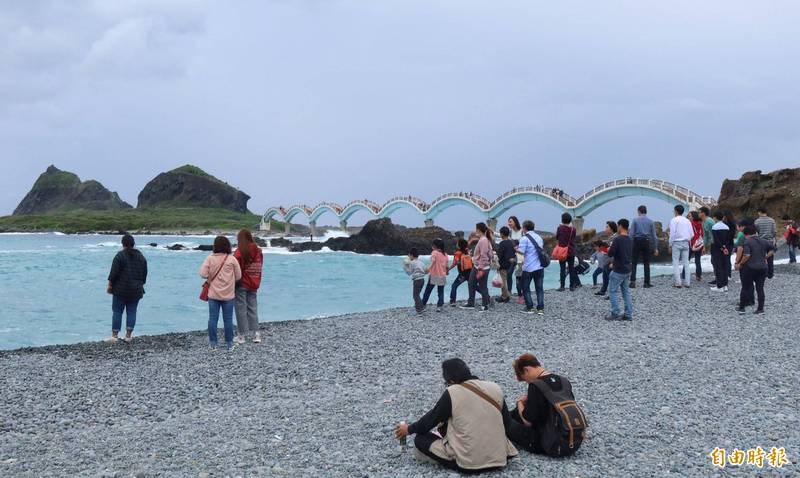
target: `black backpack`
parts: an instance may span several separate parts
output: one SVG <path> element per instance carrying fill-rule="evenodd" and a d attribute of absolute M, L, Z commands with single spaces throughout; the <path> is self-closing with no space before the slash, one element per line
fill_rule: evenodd
<path fill-rule="evenodd" d="M 585 436 L 588 425 L 584 413 L 574 400 L 571 385 L 566 378 L 561 377 L 562 389 L 557 392 L 552 390 L 545 381 L 556 378 L 552 376 L 535 380 L 533 383 L 542 394 L 550 405 L 550 409 L 546 415 L 545 422 L 540 430 L 539 443 L 544 452 L 550 456 L 559 457 L 571 455 L 578 450 Z"/>
<path fill-rule="evenodd" d="M 535 248 L 539 258 L 540 264 L 543 268 L 547 268 L 550 263 L 550 257 L 538 244 L 529 234 L 525 234 L 529 241 L 533 244 Z"/>

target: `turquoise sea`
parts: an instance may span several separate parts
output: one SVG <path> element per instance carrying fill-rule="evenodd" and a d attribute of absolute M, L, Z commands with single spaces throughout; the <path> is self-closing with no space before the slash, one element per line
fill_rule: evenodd
<path fill-rule="evenodd" d="M 0 349 L 100 340 L 111 334 L 111 297 L 105 292 L 110 264 L 120 245 L 120 236 L 44 234 L 0 234 Z M 326 251 L 289 254 L 285 249 L 264 248 L 264 279 L 259 294 L 259 313 L 261 322 L 302 319 L 411 305 L 411 282 L 401 268 L 402 258 Z M 136 335 L 204 329 L 207 323 L 207 304 L 197 299 L 202 282 L 197 272 L 207 252 L 166 250 L 165 245 L 180 243 L 192 247 L 213 242 L 213 236 L 136 236 L 137 245 L 148 259 L 149 273 L 145 296 L 139 306 Z M 555 265 L 546 270 L 545 288 L 557 287 L 559 268 Z M 670 272 L 670 268 L 658 265 L 654 273 Z M 465 284 L 460 287 L 460 298 L 466 298 L 467 289 Z M 591 283 L 591 276 L 582 277 L 584 284 Z"/>

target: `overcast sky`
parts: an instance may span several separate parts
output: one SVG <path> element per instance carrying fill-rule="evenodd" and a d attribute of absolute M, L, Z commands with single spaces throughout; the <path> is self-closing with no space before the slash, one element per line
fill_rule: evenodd
<path fill-rule="evenodd" d="M 369 198 L 381 202 L 395 195 L 416 195 L 428 201 L 447 191 L 470 190 L 492 199 L 511 187 L 539 183 L 559 187 L 576 196 L 607 179 L 634 176 L 666 179 L 715 196 L 724 177 L 738 177 L 746 170 L 800 167 L 800 1 L 482 1 L 163 1 L 0 1 L 0 9 L 0 214 L 9 214 L 42 171 L 51 163 L 102 183 L 133 205 L 143 185 L 158 173 L 186 163 L 195 164 L 252 195 L 249 209 L 260 214 L 269 206 Z M 542 205 L 517 207 L 511 211 L 549 225 L 560 211 Z M 642 200 L 629 199 L 597 210 L 587 222 L 596 222 L 628 211 Z M 458 228 L 478 217 L 462 208 L 445 211 L 439 223 Z M 420 225 L 421 219 L 403 212 L 397 220 Z M 669 207 L 648 201 L 662 215 Z M 367 220 L 361 212 L 352 222 Z M 334 224 L 332 215 L 319 221 Z"/>

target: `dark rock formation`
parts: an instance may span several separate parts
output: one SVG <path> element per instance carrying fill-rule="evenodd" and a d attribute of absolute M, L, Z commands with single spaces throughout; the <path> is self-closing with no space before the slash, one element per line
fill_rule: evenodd
<path fill-rule="evenodd" d="M 610 245 L 609 237 L 602 233 L 598 233 L 593 229 L 589 229 L 584 231 L 580 241 L 576 243 L 576 248 L 578 256 L 583 259 L 588 260 L 592 253 L 594 252 L 592 243 L 598 240 L 604 241 Z M 655 221 L 656 234 L 658 239 L 658 246 L 659 256 L 651 256 L 651 263 L 671 263 L 671 255 L 669 251 L 668 234 L 663 231 L 661 222 Z M 556 242 L 555 236 L 549 236 L 545 238 L 545 249 L 551 252 Z"/>
<path fill-rule="evenodd" d="M 158 244 L 156 243 L 149 243 L 150 248 L 151 247 L 155 247 L 154 248 L 158 246 Z"/>
<path fill-rule="evenodd" d="M 456 240 L 454 235 L 448 231 L 439 227 L 411 228 L 394 225 L 390 219 L 385 218 L 370 221 L 363 227 L 359 233 L 349 237 L 333 238 L 323 243 L 315 242 L 309 242 L 294 244 L 288 246 L 291 251 L 317 250 L 322 247 L 327 247 L 336 251 L 347 251 L 359 253 L 393 255 L 406 255 L 411 247 L 416 247 L 420 254 L 426 255 L 431 253 L 431 242 L 436 238 L 440 238 L 444 241 L 446 250 L 451 253 L 455 250 Z M 271 245 L 276 246 L 274 238 Z"/>
<path fill-rule="evenodd" d="M 177 251 L 186 250 L 187 248 L 181 244 L 172 244 L 174 245 L 167 246 L 166 249 L 173 251 Z"/>
<path fill-rule="evenodd" d="M 242 213 L 247 213 L 247 204 L 250 196 L 210 175 L 195 166 L 187 165 L 168 172 L 161 173 L 148 183 L 140 193 L 138 197 L 138 208 L 181 207 L 222 208 Z"/>
<path fill-rule="evenodd" d="M 774 218 L 779 220 L 784 214 L 788 214 L 794 219 L 800 218 L 800 168 L 793 169 L 783 169 L 764 174 L 760 170 L 744 173 L 739 180 L 732 180 L 726 179 L 723 183 L 718 201 L 720 210 L 729 210 L 739 217 L 757 217 L 757 209 L 762 206 L 766 208 L 769 214 Z"/>
<path fill-rule="evenodd" d="M 281 237 L 277 237 L 276 238 L 272 238 L 269 242 L 271 247 L 283 247 L 288 248 L 292 247 L 293 243 L 293 242 L 287 239 Z"/>
<path fill-rule="evenodd" d="M 82 209 L 92 210 L 130 209 L 130 205 L 121 200 L 117 193 L 110 191 L 97 181 L 91 180 L 82 182 L 78 176 L 70 172 L 60 170 L 51 164 L 37 180 L 15 210 L 13 215 L 38 214 Z"/>
<path fill-rule="evenodd" d="M 267 241 L 264 239 L 260 237 L 256 236 L 254 236 L 253 239 L 256 244 L 260 247 L 267 247 L 268 245 Z"/>
<path fill-rule="evenodd" d="M 198 245 L 197 247 L 193 248 L 193 250 L 202 251 L 206 251 L 208 252 L 213 251 L 213 245 Z"/>

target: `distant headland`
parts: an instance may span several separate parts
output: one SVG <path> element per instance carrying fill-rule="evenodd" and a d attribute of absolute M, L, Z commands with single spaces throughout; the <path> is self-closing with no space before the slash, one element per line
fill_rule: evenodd
<path fill-rule="evenodd" d="M 74 173 L 61 170 L 51 164 L 38 178 L 11 216 L 0 217 L 0 232 L 24 232 L 57 231 L 68 233 L 113 232 L 191 233 L 233 231 L 244 227 L 255 228 L 261 219 L 247 209 L 249 195 L 193 165 L 187 165 L 159 174 L 146 184 L 138 196 L 138 203 L 135 208 L 120 199 L 119 195 L 94 180 L 83 181 Z"/>

